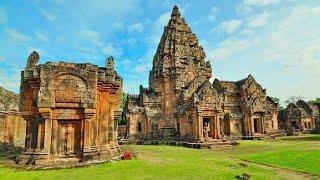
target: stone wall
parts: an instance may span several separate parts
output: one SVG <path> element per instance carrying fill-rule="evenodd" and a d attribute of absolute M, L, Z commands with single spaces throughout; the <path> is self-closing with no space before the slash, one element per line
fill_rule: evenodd
<path fill-rule="evenodd" d="M 22 149 L 25 145 L 25 137 L 26 125 L 25 121 L 21 115 L 20 113 L 14 112 L 0 112 L 0 146 L 15 147 L 22 147 Z"/>

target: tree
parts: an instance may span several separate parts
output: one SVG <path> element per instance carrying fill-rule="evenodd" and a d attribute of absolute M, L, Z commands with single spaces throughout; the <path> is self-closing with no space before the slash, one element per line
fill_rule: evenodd
<path fill-rule="evenodd" d="M 309 103 L 320 104 L 320 98 L 316 98 L 316 100 L 310 100 Z"/>
<path fill-rule="evenodd" d="M 279 104 L 280 100 L 279 98 L 275 97 L 269 97 L 273 100 L 271 101 L 275 101 L 274 102 Z"/>
<path fill-rule="evenodd" d="M 292 96 L 288 98 L 285 102 L 286 105 L 287 103 L 287 105 L 291 103 L 295 103 L 300 100 L 303 100 L 303 97 L 301 96 Z"/>
<path fill-rule="evenodd" d="M 126 117 L 124 113 L 124 111 L 128 102 L 128 94 L 127 94 L 123 92 L 121 96 L 121 103 L 120 107 L 122 108 L 123 112 L 121 116 L 118 120 L 118 124 L 121 125 L 125 125 L 126 123 Z"/>

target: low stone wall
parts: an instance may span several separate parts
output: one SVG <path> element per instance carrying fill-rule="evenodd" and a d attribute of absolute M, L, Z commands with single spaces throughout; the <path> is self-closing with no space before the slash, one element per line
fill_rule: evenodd
<path fill-rule="evenodd" d="M 25 145 L 26 123 L 20 113 L 16 112 L 1 112 L 0 110 L 0 149 L 6 148 L 4 149 L 17 148 L 23 148 L 26 146 Z"/>

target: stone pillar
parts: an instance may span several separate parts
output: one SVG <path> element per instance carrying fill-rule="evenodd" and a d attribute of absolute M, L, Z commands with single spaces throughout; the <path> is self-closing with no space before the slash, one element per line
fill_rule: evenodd
<path fill-rule="evenodd" d="M 27 149 L 31 148 L 31 123 L 30 116 L 23 116 L 24 119 L 26 123 L 26 129 L 25 144 L 25 148 Z"/>
<path fill-rule="evenodd" d="M 91 152 L 91 124 L 92 118 L 94 115 L 94 113 L 89 111 L 86 111 L 85 109 L 84 116 L 84 141 L 83 150 L 84 154 L 86 152 Z"/>
<path fill-rule="evenodd" d="M 114 142 L 114 122 L 115 124 L 114 119 L 114 109 L 112 104 L 110 104 L 110 110 L 108 126 L 108 135 L 109 133 L 108 142 L 110 143 Z"/>
<path fill-rule="evenodd" d="M 265 134 L 265 125 L 266 127 L 265 122 L 265 115 L 262 115 L 262 119 L 261 122 L 262 120 L 261 124 L 262 128 L 261 126 L 262 130 L 262 134 Z"/>
<path fill-rule="evenodd" d="M 201 141 L 203 140 L 203 126 L 202 128 L 203 121 L 202 116 L 202 112 L 203 111 L 199 110 L 197 112 L 197 121 L 198 133 L 198 137 L 197 139 Z"/>
<path fill-rule="evenodd" d="M 38 129 L 37 136 L 37 146 L 36 147 L 37 151 L 40 151 L 41 150 L 41 146 L 42 132 L 41 134 L 42 123 L 40 119 L 39 120 L 39 116 L 37 120 L 38 127 L 37 131 Z"/>
<path fill-rule="evenodd" d="M 58 138 L 57 140 L 58 136 L 58 121 L 57 119 L 53 119 L 52 122 L 52 135 L 51 152 L 53 154 L 57 154 L 57 146 L 58 144 L 57 145 Z"/>
<path fill-rule="evenodd" d="M 49 155 L 50 153 L 51 147 L 51 143 L 52 127 L 52 121 L 50 112 L 44 112 L 46 113 L 41 113 L 41 115 L 44 119 L 44 125 L 42 125 L 44 129 L 44 149 L 43 147 L 44 152 L 48 153 Z"/>

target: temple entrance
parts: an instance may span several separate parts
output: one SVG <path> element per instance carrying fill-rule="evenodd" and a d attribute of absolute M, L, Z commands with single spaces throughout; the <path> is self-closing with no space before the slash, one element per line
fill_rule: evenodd
<path fill-rule="evenodd" d="M 214 131 L 214 127 L 213 127 L 214 125 L 212 121 L 213 121 L 214 117 L 204 117 L 202 123 L 202 137 L 206 140 L 211 139 L 209 138 L 214 138 L 215 136 L 214 137 L 215 132 Z"/>
<path fill-rule="evenodd" d="M 80 147 L 81 141 L 81 136 L 80 125 L 80 121 L 63 121 L 59 123 L 59 138 L 58 151 L 60 155 L 63 155 L 67 157 L 78 157 L 81 153 L 81 145 Z"/>
<path fill-rule="evenodd" d="M 254 118 L 254 133 L 262 133 L 260 134 L 264 133 L 262 131 L 262 123 L 260 118 Z"/>

